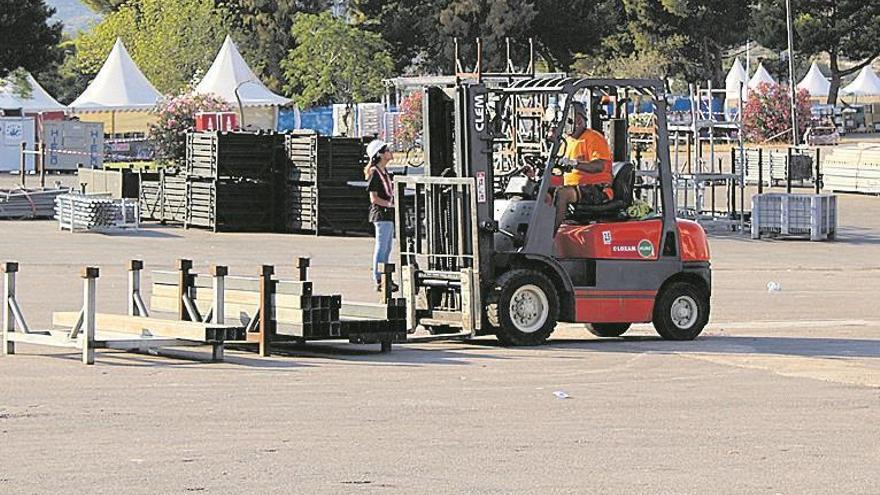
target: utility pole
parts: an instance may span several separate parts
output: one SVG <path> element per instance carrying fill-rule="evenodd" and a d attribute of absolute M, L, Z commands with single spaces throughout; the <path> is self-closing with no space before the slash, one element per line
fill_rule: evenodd
<path fill-rule="evenodd" d="M 796 89 L 794 81 L 794 61 L 793 38 L 793 27 L 791 7 L 791 0 L 786 0 L 787 33 L 788 45 L 789 84 L 790 90 L 790 105 L 792 132 L 792 142 L 793 146 L 799 146 L 799 141 L 796 110 Z"/>

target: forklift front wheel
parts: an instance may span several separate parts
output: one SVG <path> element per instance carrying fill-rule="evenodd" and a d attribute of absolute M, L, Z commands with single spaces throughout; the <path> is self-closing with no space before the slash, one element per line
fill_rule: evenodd
<path fill-rule="evenodd" d="M 630 328 L 631 324 L 629 323 L 593 323 L 588 326 L 588 330 L 594 335 L 598 337 L 620 337 Z"/>
<path fill-rule="evenodd" d="M 495 288 L 489 296 L 486 308 L 488 322 L 495 328 L 497 338 L 503 345 L 514 346 L 538 345 L 546 341 L 555 328 L 559 314 L 558 296 L 555 287 L 547 277 L 537 271 L 526 269 L 517 269 L 504 274 L 497 279 Z"/>
<path fill-rule="evenodd" d="M 707 295 L 703 289 L 697 285 L 683 281 L 678 281 L 670 284 L 661 292 L 655 303 L 653 318 L 654 327 L 660 336 L 667 340 L 692 340 L 700 334 L 708 321 L 709 311 L 709 301 Z"/>

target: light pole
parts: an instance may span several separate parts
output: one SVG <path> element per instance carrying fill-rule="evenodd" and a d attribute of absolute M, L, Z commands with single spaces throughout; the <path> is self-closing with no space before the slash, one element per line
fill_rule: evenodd
<path fill-rule="evenodd" d="M 255 81 L 252 79 L 247 79 L 238 84 L 234 89 L 234 93 L 239 107 L 239 112 L 241 120 L 240 128 L 243 130 L 245 129 L 245 121 L 242 102 L 238 92 L 239 88 L 245 84 L 251 82 Z"/>
<path fill-rule="evenodd" d="M 786 0 L 787 35 L 788 45 L 789 84 L 790 90 L 790 105 L 792 132 L 792 142 L 794 146 L 798 146 L 799 142 L 796 109 L 796 90 L 794 80 L 794 61 L 793 38 L 793 26 L 791 8 L 791 0 Z"/>

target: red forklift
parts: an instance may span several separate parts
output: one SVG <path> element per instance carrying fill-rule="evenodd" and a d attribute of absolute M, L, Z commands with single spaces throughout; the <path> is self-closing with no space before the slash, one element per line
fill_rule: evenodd
<path fill-rule="evenodd" d="M 711 274 L 708 243 L 704 230 L 695 222 L 677 218 L 669 154 L 664 83 L 658 80 L 548 78 L 524 77 L 493 85 L 480 80 L 426 90 L 424 113 L 425 176 L 397 176 L 394 190 L 400 206 L 406 199 L 410 209 L 398 208 L 397 235 L 400 246 L 400 287 L 407 302 L 409 329 L 422 328 L 437 338 L 470 337 L 493 334 L 505 345 L 538 345 L 548 340 L 559 322 L 587 324 L 590 332 L 601 337 L 621 337 L 633 323 L 652 323 L 659 335 L 668 340 L 692 340 L 700 334 L 710 317 Z M 558 231 L 554 233 L 553 188 L 561 184 L 563 135 L 576 100 L 589 109 L 590 126 L 607 134 L 614 154 L 614 201 L 598 206 L 575 205 Z M 639 171 L 629 159 L 633 148 L 627 140 L 627 115 L 633 105 L 651 105 L 656 119 L 656 156 L 652 162 L 638 158 Z M 634 217 L 626 213 L 636 197 L 652 208 Z M 523 173 L 527 165 L 538 172 L 529 178 Z"/>

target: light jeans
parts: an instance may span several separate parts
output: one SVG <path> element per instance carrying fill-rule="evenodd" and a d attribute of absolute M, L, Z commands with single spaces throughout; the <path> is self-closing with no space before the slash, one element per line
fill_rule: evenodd
<path fill-rule="evenodd" d="M 374 281 L 378 284 L 381 279 L 381 273 L 379 265 L 382 263 L 387 263 L 392 249 L 392 245 L 394 234 L 394 222 L 390 221 L 374 221 L 376 240 L 373 261 L 373 267 Z"/>

